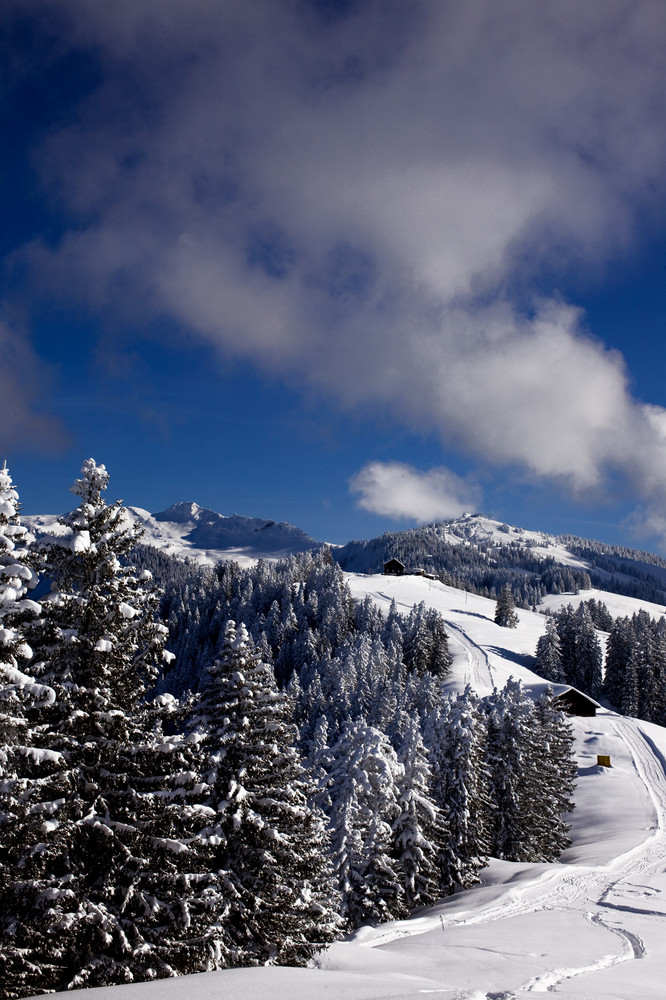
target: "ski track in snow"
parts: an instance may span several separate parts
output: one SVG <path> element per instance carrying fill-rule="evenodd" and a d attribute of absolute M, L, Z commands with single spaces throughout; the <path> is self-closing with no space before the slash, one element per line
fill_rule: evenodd
<path fill-rule="evenodd" d="M 467 658 L 472 686 L 478 689 L 487 689 L 492 691 L 496 685 L 488 655 L 485 650 L 470 637 L 461 626 L 445 618 L 445 624 L 448 636 L 464 650 Z M 389 605 L 396 595 L 391 593 L 393 580 L 389 577 L 384 580 L 384 590 L 376 592 L 373 596 Z M 396 606 L 405 613 L 411 611 L 413 605 L 407 601 L 401 600 L 396 600 Z"/>
<path fill-rule="evenodd" d="M 605 866 L 593 867 L 568 865 L 538 873 L 528 884 L 509 888 L 503 898 L 472 915 L 447 918 L 440 914 L 413 920 L 410 928 L 397 927 L 378 934 L 364 944 L 370 947 L 379 947 L 399 938 L 425 933 L 441 926 L 442 930 L 506 919 L 550 909 L 582 911 L 592 926 L 601 927 L 620 941 L 620 951 L 613 951 L 584 966 L 546 970 L 520 987 L 519 992 L 553 992 L 559 983 L 608 968 L 626 961 L 639 960 L 646 955 L 645 945 L 638 935 L 622 926 L 622 914 L 636 912 L 662 919 L 666 915 L 654 910 L 643 910 L 619 903 L 608 902 L 607 898 L 619 884 L 627 880 L 664 871 L 666 864 L 666 761 L 634 720 L 618 717 L 611 724 L 630 752 L 636 772 L 647 789 L 655 809 L 656 823 L 643 843 L 618 856 Z M 459 626 L 446 622 L 454 633 L 453 637 L 466 650 L 474 684 L 495 686 L 487 655 Z M 508 1000 L 517 994 L 510 992 L 477 994 L 487 1000 Z"/>
<path fill-rule="evenodd" d="M 459 644 L 465 651 L 470 669 L 470 677 L 472 681 L 472 686 L 478 689 L 488 688 L 492 690 L 496 686 L 487 653 L 473 640 L 468 636 L 460 626 L 446 619 L 445 623 L 449 637 Z"/>
<path fill-rule="evenodd" d="M 627 719 L 613 720 L 613 728 L 630 750 L 636 771 L 647 789 L 655 808 L 657 820 L 656 826 L 643 843 L 614 859 L 605 867 L 594 869 L 581 869 L 563 872 L 554 886 L 535 898 L 529 886 L 522 898 L 461 923 L 476 923 L 551 908 L 570 909 L 578 902 L 589 902 L 615 912 L 619 920 L 623 912 L 636 912 L 636 908 L 606 902 L 606 898 L 617 885 L 628 879 L 663 871 L 666 858 L 666 776 L 663 758 L 636 723 Z M 640 936 L 597 912 L 585 912 L 586 919 L 595 926 L 601 927 L 621 940 L 621 951 L 602 955 L 593 962 L 581 967 L 552 969 L 534 977 L 521 986 L 521 992 L 552 992 L 560 983 L 586 974 L 603 970 L 626 961 L 642 959 L 646 954 L 646 948 Z M 665 915 L 652 910 L 643 910 L 644 915 L 660 918 Z"/>

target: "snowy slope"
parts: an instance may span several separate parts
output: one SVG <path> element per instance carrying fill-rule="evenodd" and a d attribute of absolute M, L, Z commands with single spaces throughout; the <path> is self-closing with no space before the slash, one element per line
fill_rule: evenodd
<path fill-rule="evenodd" d="M 552 557 L 559 563 L 579 568 L 589 568 L 587 562 L 569 551 L 562 542 L 555 537 L 546 533 L 509 525 L 481 515 L 464 515 L 438 526 L 443 539 L 450 543 L 477 544 L 490 543 L 497 546 L 514 544 L 530 548 L 534 554 L 543 558 Z"/>
<path fill-rule="evenodd" d="M 143 544 L 157 548 L 173 556 L 194 561 L 201 565 L 212 565 L 221 560 L 233 560 L 246 567 L 261 559 L 275 561 L 288 555 L 318 548 L 322 544 L 291 524 L 234 514 L 227 517 L 188 500 L 154 514 L 135 506 L 127 506 L 128 513 L 144 529 Z M 491 565 L 495 560 L 491 548 L 510 550 L 518 568 L 521 551 L 540 560 L 551 559 L 562 566 L 593 572 L 602 586 L 612 575 L 596 561 L 584 558 L 570 551 L 561 539 L 545 533 L 508 525 L 481 515 L 464 515 L 450 521 L 429 525 L 416 531 L 427 531 L 434 551 L 439 543 L 479 547 L 488 553 Z M 616 582 L 631 585 L 646 574 L 656 591 L 666 587 L 666 566 L 647 564 L 640 558 L 645 555 L 634 551 L 633 558 L 613 556 L 613 576 Z M 58 515 L 28 515 L 21 518 L 35 534 L 58 533 Z M 348 565 L 344 557 L 341 563 L 344 568 L 365 570 L 368 566 Z M 383 560 L 375 554 L 374 562 L 380 567 Z M 344 554 L 346 546 L 331 546 Z M 616 614 L 609 600 L 604 597 L 612 614 Z M 548 607 L 550 598 L 543 602 Z"/>
<path fill-rule="evenodd" d="M 173 556 L 193 560 L 201 565 L 212 565 L 221 560 L 233 560 L 242 565 L 249 565 L 260 559 L 276 560 L 291 554 L 317 548 L 321 545 L 300 529 L 286 523 L 238 515 L 225 516 L 191 502 L 182 502 L 154 515 L 139 507 L 128 506 L 127 510 L 135 522 L 139 523 L 143 529 L 142 543 L 160 549 Z M 34 533 L 58 533 L 58 517 L 54 515 L 23 516 L 23 520 Z"/>
<path fill-rule="evenodd" d="M 319 968 L 302 970 L 279 968 L 239 969 L 113 989 L 81 991 L 82 1000 L 267 1000 L 304 1000 L 321 996 L 329 1000 L 367 1000 L 393 997 L 412 1000 L 430 995 L 449 1000 L 507 1000 L 546 991 L 587 1000 L 632 1000 L 665 996 L 666 964 L 663 936 L 666 925 L 666 729 L 621 717 L 603 708 L 594 719 L 575 719 L 579 777 L 571 829 L 573 845 L 558 863 L 533 865 L 494 861 L 484 873 L 483 883 L 407 920 L 360 930 L 319 957 Z M 456 690 L 469 681 L 482 692 L 514 675 L 527 685 L 540 683 L 527 664 L 545 624 L 542 615 L 520 609 L 518 629 L 503 629 L 493 623 L 494 602 L 422 578 L 349 575 L 349 584 L 357 598 L 369 594 L 385 609 L 393 598 L 402 609 L 422 600 L 441 611 L 448 622 L 454 663 L 449 686 Z M 618 597 L 613 613 L 631 614 L 641 603 Z M 612 769 L 599 768 L 595 762 L 597 753 L 611 754 Z M 572 595 L 559 595 L 560 604 L 573 600 Z"/>
<path fill-rule="evenodd" d="M 385 561 L 395 556 L 411 570 L 420 565 L 432 574 L 463 586 L 467 582 L 475 591 L 489 584 L 484 580 L 485 571 L 503 571 L 506 582 L 512 581 L 514 586 L 531 585 L 539 592 L 544 584 L 548 592 L 562 586 L 585 586 L 585 577 L 603 589 L 666 603 L 666 560 L 646 552 L 615 547 L 571 536 L 557 536 L 505 524 L 482 515 L 463 515 L 458 518 L 403 531 L 391 532 L 367 541 L 353 541 L 339 548 L 334 558 L 349 572 L 380 572 Z M 553 579 L 554 568 L 559 566 L 565 575 L 554 573 L 559 579 Z"/>

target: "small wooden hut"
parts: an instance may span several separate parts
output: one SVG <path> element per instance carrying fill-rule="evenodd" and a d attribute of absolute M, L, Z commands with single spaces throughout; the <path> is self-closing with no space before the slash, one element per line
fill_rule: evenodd
<path fill-rule="evenodd" d="M 405 569 L 405 565 L 401 563 L 397 558 L 393 558 L 384 563 L 383 569 L 384 575 L 388 575 L 403 576 Z"/>
<path fill-rule="evenodd" d="M 577 689 L 572 687 L 568 687 L 560 693 L 555 693 L 554 703 L 559 707 L 567 714 L 572 716 L 593 717 L 596 715 L 596 710 L 600 707 L 599 703 L 587 695 Z M 559 686 L 555 686 L 556 692 Z"/>

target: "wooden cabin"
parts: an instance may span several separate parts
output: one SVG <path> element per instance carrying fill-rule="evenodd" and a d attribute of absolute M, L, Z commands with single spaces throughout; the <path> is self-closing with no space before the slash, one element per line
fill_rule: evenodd
<path fill-rule="evenodd" d="M 405 569 L 405 565 L 401 563 L 398 559 L 393 558 L 384 563 L 383 570 L 384 575 L 388 575 L 403 576 Z"/>
<path fill-rule="evenodd" d="M 601 707 L 595 700 L 577 689 L 572 687 L 568 687 L 560 693 L 555 693 L 554 703 L 559 707 L 567 714 L 572 716 L 593 717 L 596 715 L 596 710 Z M 556 685 L 555 690 L 560 685 Z"/>

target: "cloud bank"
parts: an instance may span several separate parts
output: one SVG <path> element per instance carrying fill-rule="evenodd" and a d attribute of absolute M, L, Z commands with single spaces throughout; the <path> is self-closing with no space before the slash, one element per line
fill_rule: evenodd
<path fill-rule="evenodd" d="M 445 467 L 439 467 L 422 473 L 408 464 L 393 462 L 370 462 L 350 479 L 350 490 L 358 495 L 358 505 L 369 511 L 394 518 L 401 518 L 425 522 L 454 518 L 467 511 L 475 510 L 479 495 L 476 489 Z"/>
<path fill-rule="evenodd" d="M 666 486 L 664 411 L 633 399 L 622 358 L 588 335 L 578 309 L 546 291 L 580 267 L 601 271 L 639 237 L 638 220 L 663 207 L 666 155 L 663 44 L 666 10 L 661 0 L 555 0 L 547 4 L 475 0 L 462 4 L 370 0 L 335 8 L 301 0 L 234 2 L 147 0 L 97 6 L 82 0 L 52 0 L 33 9 L 56 20 L 60 51 L 87 51 L 99 61 L 100 82 L 34 152 L 43 185 L 72 222 L 56 248 L 36 242 L 20 253 L 21 262 L 69 296 L 84 291 L 95 308 L 138 321 L 164 315 L 215 348 L 317 386 L 345 408 L 383 407 L 411 427 L 438 431 L 446 445 L 472 453 L 483 463 L 557 481 L 572 491 L 599 490 L 609 474 L 620 475 L 647 504 L 662 503 Z"/>

